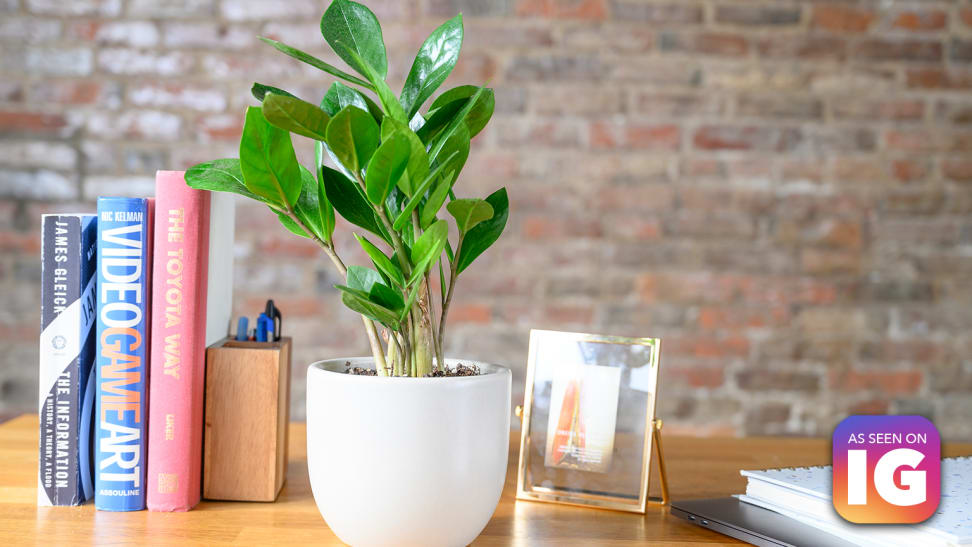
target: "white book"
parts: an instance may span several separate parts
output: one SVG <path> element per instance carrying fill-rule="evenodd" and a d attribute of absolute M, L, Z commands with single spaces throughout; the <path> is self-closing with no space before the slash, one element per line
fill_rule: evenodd
<path fill-rule="evenodd" d="M 923 523 L 912 525 L 857 525 L 847 522 L 837 514 L 832 504 L 832 470 L 831 466 L 757 471 L 740 471 L 748 480 L 746 494 L 739 499 L 780 513 L 861 545 L 896 546 L 931 545 L 951 546 L 972 544 L 972 458 L 951 458 L 942 460 L 942 487 L 940 503 L 935 514 Z"/>
<path fill-rule="evenodd" d="M 232 311 L 235 226 L 235 194 L 223 192 L 212 192 L 210 210 L 210 227 L 208 265 L 208 278 L 206 332 L 205 343 L 207 347 L 227 336 L 230 332 Z"/>

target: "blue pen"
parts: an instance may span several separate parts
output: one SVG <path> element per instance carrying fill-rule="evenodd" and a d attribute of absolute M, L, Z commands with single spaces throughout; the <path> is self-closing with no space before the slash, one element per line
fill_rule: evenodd
<path fill-rule="evenodd" d="M 268 320 L 267 316 L 262 312 L 258 317 L 257 321 L 256 336 L 256 342 L 267 342 L 267 332 L 266 323 Z"/>
<path fill-rule="evenodd" d="M 247 335 L 248 331 L 248 318 L 244 316 L 241 316 L 238 321 L 238 325 L 236 337 L 236 341 L 247 341 L 248 339 Z"/>

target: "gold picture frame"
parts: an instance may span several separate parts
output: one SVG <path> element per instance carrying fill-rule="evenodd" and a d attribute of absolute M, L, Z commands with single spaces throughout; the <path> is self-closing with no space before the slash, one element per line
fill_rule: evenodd
<path fill-rule="evenodd" d="M 518 500 L 549 502 L 641 513 L 650 505 L 668 504 L 668 488 L 660 440 L 661 421 L 655 415 L 658 381 L 660 338 L 634 338 L 533 329 L 531 333 L 523 408 L 517 410 L 522 422 L 516 496 Z M 657 454 L 662 494 L 661 499 L 648 497 L 653 448 Z"/>

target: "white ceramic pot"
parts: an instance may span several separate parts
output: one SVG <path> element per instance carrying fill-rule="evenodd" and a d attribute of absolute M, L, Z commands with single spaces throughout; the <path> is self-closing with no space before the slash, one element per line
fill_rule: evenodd
<path fill-rule="evenodd" d="M 507 466 L 511 405 L 511 371 L 500 366 L 465 360 L 446 360 L 449 367 L 461 363 L 478 365 L 483 373 L 477 377 L 415 378 L 374 377 L 345 374 L 347 361 L 353 366 L 372 367 L 372 358 L 322 360 L 309 366 L 307 377 L 307 460 L 312 491 L 318 507 L 328 526 L 343 542 L 357 546 L 397 545 L 452 546 L 466 545 L 479 535 L 494 512 L 504 485 Z"/>

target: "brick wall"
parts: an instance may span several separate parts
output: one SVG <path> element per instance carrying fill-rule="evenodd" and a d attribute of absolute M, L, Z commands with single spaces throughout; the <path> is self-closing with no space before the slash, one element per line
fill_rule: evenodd
<path fill-rule="evenodd" d="M 661 412 L 672 429 L 697 433 L 825 435 L 848 412 L 920 413 L 933 417 L 946 437 L 972 439 L 972 66 L 972 2 L 780 2 L 709 0 L 378 0 L 370 3 L 384 24 L 395 88 L 426 33 L 459 10 L 466 14 L 466 45 L 450 85 L 488 81 L 497 89 L 497 111 L 491 126 L 479 137 L 460 183 L 464 193 L 481 196 L 504 184 L 510 188 L 512 215 L 507 235 L 461 279 L 447 352 L 501 363 L 517 370 L 516 392 L 520 394 L 530 327 L 663 337 Z M 316 25 L 325 0 L 0 0 L 0 414 L 33 409 L 36 403 L 39 214 L 89 208 L 98 194 L 148 194 L 157 168 L 183 168 L 206 159 L 234 156 L 250 83 L 258 79 L 316 101 L 332 79 L 260 45 L 255 35 L 274 36 L 329 59 Z M 285 312 L 285 329 L 295 336 L 294 414 L 303 416 L 303 369 L 313 359 L 368 353 L 360 324 L 335 299 L 335 274 L 312 246 L 286 232 L 267 211 L 240 203 L 236 253 L 237 309 L 251 314 L 272 294 Z M 361 259 L 345 227 L 339 249 L 353 261 Z"/>

